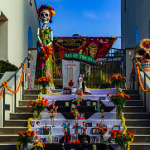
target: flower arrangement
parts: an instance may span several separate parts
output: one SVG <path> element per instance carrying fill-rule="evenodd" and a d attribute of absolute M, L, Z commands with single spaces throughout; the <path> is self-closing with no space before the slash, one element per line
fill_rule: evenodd
<path fill-rule="evenodd" d="M 38 150 L 36 149 L 41 148 L 45 147 L 45 144 L 42 142 L 37 141 L 33 143 L 33 147 L 36 148 L 33 150 Z"/>
<path fill-rule="evenodd" d="M 28 143 L 32 143 L 33 137 L 34 139 L 35 131 L 25 131 L 17 133 L 19 134 L 19 137 L 18 142 L 19 142 L 23 144 L 23 148 L 27 147 Z M 35 138 L 37 138 L 36 136 Z"/>
<path fill-rule="evenodd" d="M 97 132 L 98 129 L 98 133 L 101 135 L 100 142 L 100 143 L 104 143 L 104 133 L 105 135 L 108 131 L 110 129 L 106 126 L 108 125 L 102 124 L 102 121 L 101 121 L 95 125 L 97 126 L 95 128 Z"/>
<path fill-rule="evenodd" d="M 127 98 L 130 98 L 130 96 L 122 93 L 114 93 L 114 94 L 110 96 L 110 94 L 107 94 L 108 98 L 109 96 L 110 102 L 112 102 L 117 108 L 117 119 L 121 119 L 122 115 L 122 109 L 125 104 L 126 104 L 127 100 Z"/>
<path fill-rule="evenodd" d="M 81 106 L 80 103 L 81 101 L 82 103 L 83 96 L 82 98 L 83 93 L 82 89 L 78 89 L 78 93 L 77 94 L 78 96 L 76 100 L 77 102 L 77 106 Z"/>
<path fill-rule="evenodd" d="M 131 132 L 127 131 L 127 134 L 123 134 L 121 130 L 121 129 L 117 130 L 111 130 L 110 133 L 112 138 L 116 140 L 115 141 L 121 148 L 121 150 L 125 150 L 125 143 L 126 145 L 128 141 L 131 141 L 131 138 L 135 138 L 134 137 L 133 133 L 132 135 Z"/>
<path fill-rule="evenodd" d="M 50 128 L 49 128 L 45 126 L 44 128 L 43 126 L 43 135 L 49 135 Z"/>
<path fill-rule="evenodd" d="M 111 76 L 111 81 L 113 85 L 114 83 L 116 87 L 116 91 L 118 94 L 119 86 L 123 81 L 123 80 L 127 79 L 119 74 L 115 75 L 117 74 L 115 74 Z"/>
<path fill-rule="evenodd" d="M 38 49 L 38 55 L 41 61 L 47 61 L 51 54 L 52 55 L 53 54 L 52 49 L 50 46 L 42 45 L 44 46 L 39 46 Z M 44 43 L 43 42 L 43 44 L 44 44 Z"/>
<path fill-rule="evenodd" d="M 40 113 L 40 112 L 44 111 L 45 108 L 50 106 L 49 105 L 49 104 L 47 99 L 44 99 L 42 96 L 42 100 L 36 101 L 37 102 L 30 101 L 30 107 L 31 105 L 33 109 L 33 111 L 36 111 L 37 112 L 36 117 L 39 117 Z M 27 106 L 28 108 L 29 106 L 29 105 Z"/>

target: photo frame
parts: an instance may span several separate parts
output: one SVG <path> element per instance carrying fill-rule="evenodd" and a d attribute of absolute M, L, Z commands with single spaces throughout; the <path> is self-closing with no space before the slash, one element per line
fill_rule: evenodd
<path fill-rule="evenodd" d="M 90 143 L 96 143 L 96 136 L 91 136 L 90 139 Z"/>
<path fill-rule="evenodd" d="M 35 127 L 35 121 L 31 121 L 31 123 L 30 121 L 31 127 Z"/>
<path fill-rule="evenodd" d="M 40 138 L 40 142 L 46 143 L 47 142 L 46 137 L 42 136 Z"/>
<path fill-rule="evenodd" d="M 100 129 L 92 128 L 92 134 L 100 134 L 100 132 L 98 130 Z"/>
<path fill-rule="evenodd" d="M 51 131 L 52 127 L 53 126 L 50 125 L 46 126 L 47 129 L 49 129 L 49 134 L 48 133 L 48 132 L 43 130 L 43 135 L 47 135 L 51 135 Z M 44 129 L 46 127 L 44 125 L 42 129 Z"/>
<path fill-rule="evenodd" d="M 113 130 L 117 130 L 120 129 L 120 126 L 113 126 Z"/>
<path fill-rule="evenodd" d="M 59 136 L 53 136 L 52 139 L 52 143 L 59 143 Z"/>
<path fill-rule="evenodd" d="M 37 127 L 41 126 L 41 121 L 37 120 L 36 122 L 35 120 L 35 126 Z"/>
<path fill-rule="evenodd" d="M 71 134 L 70 137 L 71 141 L 73 141 L 76 140 L 74 141 L 78 140 L 78 134 Z"/>
<path fill-rule="evenodd" d="M 88 127 L 92 127 L 92 122 L 87 122 L 86 125 Z"/>
<path fill-rule="evenodd" d="M 84 117 L 85 120 L 85 113 L 81 113 L 78 115 L 78 119 L 82 119 Z"/>
<path fill-rule="evenodd" d="M 63 94 L 71 94 L 71 92 L 72 92 L 70 88 L 64 88 L 63 90 Z"/>
<path fill-rule="evenodd" d="M 37 134 L 35 135 L 42 135 L 42 128 L 37 128 L 35 133 Z"/>
<path fill-rule="evenodd" d="M 86 106 L 91 106 L 91 101 L 89 100 L 86 101 Z"/>

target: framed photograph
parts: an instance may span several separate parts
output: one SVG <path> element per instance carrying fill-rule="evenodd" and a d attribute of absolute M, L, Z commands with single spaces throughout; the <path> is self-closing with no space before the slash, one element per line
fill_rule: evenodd
<path fill-rule="evenodd" d="M 92 127 L 92 122 L 88 122 L 90 123 L 86 123 L 87 128 L 88 127 Z"/>
<path fill-rule="evenodd" d="M 40 140 L 41 142 L 46 143 L 46 137 L 41 137 Z"/>
<path fill-rule="evenodd" d="M 86 106 L 91 106 L 91 101 L 89 100 L 86 101 Z"/>
<path fill-rule="evenodd" d="M 35 124 L 37 128 L 38 127 L 42 124 L 41 123 L 38 119 Z"/>
<path fill-rule="evenodd" d="M 37 128 L 36 131 L 37 136 L 38 135 L 42 135 L 42 128 Z"/>
<path fill-rule="evenodd" d="M 59 143 L 59 136 L 53 136 L 52 140 L 54 144 L 55 143 Z"/>
<path fill-rule="evenodd" d="M 71 89 L 69 88 L 64 88 L 63 90 L 63 94 L 71 94 Z"/>
<path fill-rule="evenodd" d="M 85 113 L 81 113 L 78 115 L 78 119 L 82 119 L 84 117 L 85 120 Z"/>
<path fill-rule="evenodd" d="M 117 130 L 120 129 L 120 126 L 113 126 L 113 130 Z"/>
<path fill-rule="evenodd" d="M 99 131 L 99 129 L 93 128 L 92 129 L 92 134 L 100 134 Z"/>
<path fill-rule="evenodd" d="M 90 143 L 96 143 L 96 136 L 91 136 L 90 139 Z"/>
<path fill-rule="evenodd" d="M 43 135 L 47 135 L 51 134 L 51 125 L 47 126 L 43 126 Z"/>
<path fill-rule="evenodd" d="M 31 121 L 31 123 L 30 121 L 31 127 L 35 127 L 35 121 Z"/>
<path fill-rule="evenodd" d="M 71 134 L 70 137 L 71 141 L 76 140 L 74 141 L 78 140 L 78 134 Z"/>

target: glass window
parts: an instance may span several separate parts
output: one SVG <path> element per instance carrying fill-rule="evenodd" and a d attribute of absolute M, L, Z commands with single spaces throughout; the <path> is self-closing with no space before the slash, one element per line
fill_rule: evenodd
<path fill-rule="evenodd" d="M 136 29 L 135 41 L 135 45 L 137 45 L 140 41 L 140 33 L 139 26 L 137 26 Z"/>
<path fill-rule="evenodd" d="M 28 32 L 28 48 L 32 48 L 33 46 L 32 34 L 32 30 L 30 26 L 29 25 Z"/>

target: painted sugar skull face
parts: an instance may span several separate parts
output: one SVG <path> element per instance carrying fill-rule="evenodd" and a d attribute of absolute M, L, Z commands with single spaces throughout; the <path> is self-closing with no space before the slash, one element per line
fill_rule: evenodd
<path fill-rule="evenodd" d="M 145 71 L 150 71 L 150 39 L 146 39 L 142 40 L 140 43 L 139 42 L 135 48 L 134 52 L 135 56 L 140 63 L 141 61 L 141 65 Z"/>
<path fill-rule="evenodd" d="M 97 45 L 95 43 L 91 43 L 89 47 L 90 49 L 90 56 L 94 58 L 96 57 L 97 51 Z"/>
<path fill-rule="evenodd" d="M 51 15 L 49 11 L 47 10 L 42 10 L 40 13 L 40 18 L 42 22 L 42 23 L 46 24 L 50 21 Z"/>

